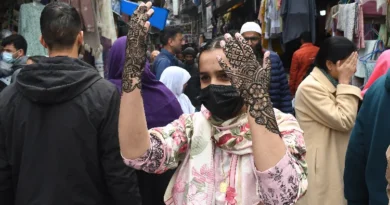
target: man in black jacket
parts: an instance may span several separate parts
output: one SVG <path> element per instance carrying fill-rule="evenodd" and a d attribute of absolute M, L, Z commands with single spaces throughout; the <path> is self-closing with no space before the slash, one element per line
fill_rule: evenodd
<path fill-rule="evenodd" d="M 96 69 L 77 59 L 79 48 L 83 41 L 83 36 L 81 20 L 75 8 L 63 3 L 51 3 L 46 6 L 42 12 L 40 21 L 42 35 L 41 44 L 48 49 L 50 57 L 42 60 L 36 64 L 28 65 L 20 71 L 15 83 L 7 87 L 0 95 L 0 205 L 118 205 L 141 204 L 135 172 L 125 166 L 120 155 L 118 137 L 118 120 L 120 96 L 115 87 L 100 77 Z"/>

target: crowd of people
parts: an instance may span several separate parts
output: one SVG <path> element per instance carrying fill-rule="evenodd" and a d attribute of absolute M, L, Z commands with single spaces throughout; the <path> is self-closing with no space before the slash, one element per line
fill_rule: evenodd
<path fill-rule="evenodd" d="M 180 29 L 167 27 L 160 35 L 163 48 L 159 51 L 147 51 L 148 20 L 153 13 L 150 3 L 141 3 L 128 23 L 129 29 L 127 36 L 120 37 L 112 45 L 107 59 L 108 77 L 102 78 L 94 67 L 79 59 L 80 47 L 84 44 L 81 19 L 76 9 L 66 3 L 54 2 L 45 6 L 40 19 L 41 38 L 37 39 L 48 51 L 49 56 L 27 56 L 27 43 L 23 36 L 16 34 L 2 36 L 2 53 L 0 60 L 0 203 L 6 205 L 25 205 L 42 204 L 49 205 L 90 204 L 109 205 L 118 204 L 161 205 L 165 204 L 234 205 L 283 205 L 288 204 L 317 205 L 389 205 L 387 184 L 390 179 L 390 170 L 386 169 L 390 156 L 390 150 L 388 106 L 390 102 L 390 51 L 385 51 L 379 59 L 372 75 L 362 90 L 351 84 L 358 60 L 357 49 L 354 43 L 343 37 L 329 37 L 317 48 L 312 42 L 310 32 L 305 32 L 300 36 L 302 45 L 293 55 L 290 73 L 286 73 L 279 55 L 262 47 L 262 29 L 256 22 L 246 22 L 238 33 L 231 32 L 202 44 L 197 48 L 189 47 L 182 49 L 183 38 Z"/>

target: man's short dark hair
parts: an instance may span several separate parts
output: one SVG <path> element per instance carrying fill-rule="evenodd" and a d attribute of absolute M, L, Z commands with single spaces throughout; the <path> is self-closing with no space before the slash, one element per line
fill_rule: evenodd
<path fill-rule="evenodd" d="M 24 55 L 26 55 L 27 49 L 27 42 L 23 36 L 17 34 L 13 34 L 3 39 L 1 44 L 3 48 L 4 47 L 12 44 L 16 49 L 17 50 L 22 49 L 24 51 Z"/>
<path fill-rule="evenodd" d="M 161 42 L 164 46 L 167 45 L 170 38 L 173 39 L 177 36 L 176 35 L 181 33 L 183 32 L 179 29 L 181 28 L 175 27 L 167 27 L 161 32 L 160 36 L 160 40 Z"/>
<path fill-rule="evenodd" d="M 311 32 L 307 31 L 305 32 L 304 32 L 300 35 L 300 39 L 304 41 L 303 42 L 307 43 L 311 43 L 312 41 L 312 36 Z"/>
<path fill-rule="evenodd" d="M 76 9 L 68 4 L 60 2 L 54 2 L 47 5 L 43 10 L 41 14 L 40 21 L 42 36 L 45 42 L 49 49 L 66 49 L 71 48 L 74 44 L 76 40 L 77 36 L 82 29 L 82 24 L 80 16 Z"/>

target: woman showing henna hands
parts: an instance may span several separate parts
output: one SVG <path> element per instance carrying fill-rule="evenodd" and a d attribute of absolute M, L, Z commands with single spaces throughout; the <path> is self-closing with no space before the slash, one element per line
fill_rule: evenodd
<path fill-rule="evenodd" d="M 119 124 L 119 135 L 122 155 L 127 165 L 151 173 L 157 174 L 178 167 L 166 191 L 164 199 L 166 204 L 197 204 L 202 205 L 227 204 L 246 205 L 250 204 L 271 205 L 294 204 L 307 190 L 307 170 L 304 158 L 305 148 L 302 131 L 294 117 L 272 108 L 268 92 L 270 67 L 269 53 L 265 54 L 264 65 L 260 65 L 256 59 L 251 48 L 238 33 L 235 39 L 229 35 L 215 39 L 207 45 L 200 55 L 201 101 L 203 105 L 200 113 L 186 114 L 164 127 L 147 130 L 140 88 L 140 73 L 142 73 L 146 47 L 144 43 L 149 25 L 147 19 L 152 14 L 151 3 L 141 5 L 132 17 L 128 37 L 127 57 L 123 77 L 123 88 Z"/>

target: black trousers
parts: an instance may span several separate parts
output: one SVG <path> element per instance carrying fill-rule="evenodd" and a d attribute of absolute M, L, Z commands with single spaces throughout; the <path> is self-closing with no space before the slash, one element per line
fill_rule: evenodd
<path fill-rule="evenodd" d="M 165 205 L 164 200 L 164 195 L 167 188 L 170 180 L 174 174 L 175 170 L 168 170 L 168 171 L 162 174 L 151 174 L 141 171 L 137 171 L 138 180 L 140 192 L 142 199 L 143 205 Z"/>

